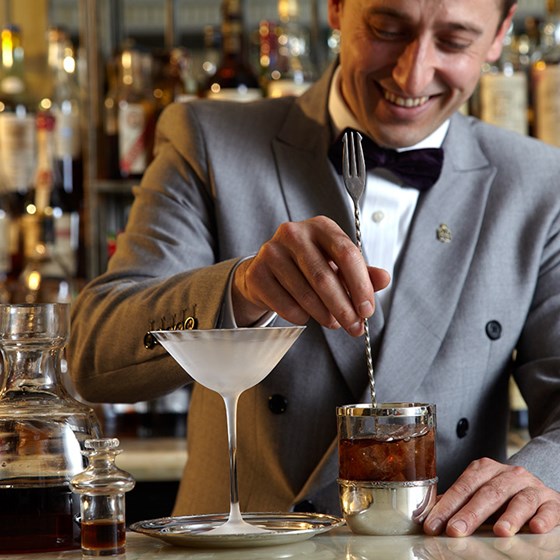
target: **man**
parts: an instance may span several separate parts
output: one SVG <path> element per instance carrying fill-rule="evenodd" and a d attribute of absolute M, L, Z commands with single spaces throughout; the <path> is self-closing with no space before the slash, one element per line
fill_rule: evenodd
<path fill-rule="evenodd" d="M 474 91 L 483 61 L 496 59 L 516 6 L 513 0 L 328 0 L 329 23 L 341 31 L 340 67 L 332 68 L 300 99 L 269 100 L 250 105 L 203 102 L 173 107 L 161 116 L 155 160 L 144 176 L 128 224 L 106 273 L 83 291 L 74 310 L 73 370 L 79 389 L 88 400 L 133 401 L 156 397 L 186 382 L 185 374 L 160 347 L 148 350 L 141 344 L 145 332 L 194 315 L 200 328 L 291 323 L 308 324 L 303 335 L 270 376 L 241 397 L 239 413 L 239 483 L 242 510 L 263 511 L 311 508 L 338 513 L 335 406 L 368 400 L 368 386 L 363 343 L 363 318 L 370 318 L 378 401 L 436 402 L 438 409 L 438 469 L 441 497 L 423 525 L 428 534 L 468 535 L 494 514 L 494 534 L 508 537 L 527 524 L 532 532 L 547 532 L 559 523 L 560 391 L 557 312 L 560 305 L 560 198 L 557 194 L 558 150 L 533 140 L 513 135 L 455 113 Z M 352 209 L 341 179 L 327 156 L 332 142 L 349 125 L 387 148 L 444 147 L 443 168 L 434 186 L 421 193 L 383 168 L 369 171 L 364 214 L 382 207 L 397 222 L 382 233 L 365 231 L 368 266 L 353 243 Z M 228 468 L 223 410 L 218 396 L 196 385 L 189 412 L 188 461 L 175 509 L 176 514 L 226 511 L 228 502 Z M 508 377 L 513 371 L 529 406 L 533 439 L 518 454 L 506 461 Z"/>

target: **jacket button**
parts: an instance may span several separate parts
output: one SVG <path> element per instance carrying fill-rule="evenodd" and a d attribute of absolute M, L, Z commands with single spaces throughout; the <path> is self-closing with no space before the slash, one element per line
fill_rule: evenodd
<path fill-rule="evenodd" d="M 469 427 L 469 423 L 467 419 L 465 418 L 461 418 L 457 424 L 456 431 L 458 439 L 459 438 L 463 438 L 467 435 Z"/>
<path fill-rule="evenodd" d="M 501 336 L 502 330 L 502 326 L 498 321 L 492 320 L 487 323 L 485 328 L 487 336 L 492 340 L 498 340 Z"/>
<path fill-rule="evenodd" d="M 268 397 L 268 406 L 272 413 L 277 414 L 281 414 L 285 412 L 288 406 L 288 402 L 287 398 L 279 394 L 275 394 Z"/>
<path fill-rule="evenodd" d="M 145 335 L 143 340 L 145 348 L 150 350 L 154 348 L 158 343 L 157 340 L 154 335 L 149 332 L 148 331 Z"/>
<path fill-rule="evenodd" d="M 308 513 L 316 513 L 316 508 L 313 503 L 309 500 L 302 500 L 302 501 L 298 503 L 293 506 L 293 511 L 295 512 Z"/>

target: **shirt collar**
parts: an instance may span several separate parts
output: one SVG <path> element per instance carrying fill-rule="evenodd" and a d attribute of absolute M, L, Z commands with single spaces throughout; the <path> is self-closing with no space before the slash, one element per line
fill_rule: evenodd
<path fill-rule="evenodd" d="M 329 113 L 336 137 L 346 128 L 352 128 L 361 131 L 361 127 L 347 105 L 342 96 L 340 84 L 341 78 L 341 69 L 339 65 L 334 73 L 330 88 L 328 104 L 328 109 Z M 398 151 L 403 151 L 422 148 L 441 148 L 450 124 L 449 118 L 437 129 L 427 137 L 418 143 L 412 146 L 404 148 L 399 148 Z"/>

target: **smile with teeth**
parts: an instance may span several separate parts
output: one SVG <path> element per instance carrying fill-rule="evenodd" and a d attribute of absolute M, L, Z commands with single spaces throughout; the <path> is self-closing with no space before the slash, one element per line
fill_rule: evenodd
<path fill-rule="evenodd" d="M 429 97 L 425 96 L 413 98 L 406 98 L 398 96 L 386 90 L 385 89 L 384 94 L 385 99 L 392 103 L 402 107 L 418 107 L 424 104 L 428 101 Z"/>

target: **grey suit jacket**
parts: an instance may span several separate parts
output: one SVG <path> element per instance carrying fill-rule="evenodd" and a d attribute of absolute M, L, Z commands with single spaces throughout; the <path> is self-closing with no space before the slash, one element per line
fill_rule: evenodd
<path fill-rule="evenodd" d="M 384 318 L 380 306 L 370 322 L 379 401 L 434 401 L 438 411 L 438 473 L 443 491 L 473 459 L 485 456 L 506 461 L 508 378 L 513 372 L 529 405 L 532 441 L 509 461 L 526 467 L 560 491 L 560 237 L 560 150 L 455 114 L 445 141 L 445 160 L 441 177 L 429 192 L 421 193 L 408 239 L 395 272 L 390 316 Z M 84 290 L 74 307 L 71 345 L 72 372 L 82 395 L 92 401 L 130 401 L 154 398 L 191 380 L 160 347 L 147 351 L 142 342 L 146 330 L 195 314 L 202 329 L 217 325 L 229 274 L 239 258 L 256 252 L 282 222 L 326 214 L 353 235 L 352 215 L 341 180 L 325 157 L 332 138 L 326 108 L 332 69 L 300 99 L 265 100 L 247 105 L 203 101 L 173 106 L 164 112 L 158 126 L 155 159 L 136 190 L 129 222 L 107 271 Z M 369 399 L 363 340 L 310 323 L 303 335 L 267 379 L 241 397 L 239 412 L 239 483 L 242 510 L 286 510 L 302 499 L 312 500 L 319 511 L 338 512 L 335 406 Z M 188 421 L 188 459 L 175 510 L 178 514 L 226 511 L 229 503 L 224 409 L 217 395 L 197 385 L 194 391 Z M 436 235 L 441 223 L 450 228 L 451 241 L 443 244 Z M 269 405 L 272 395 L 286 404 L 283 414 Z"/>

